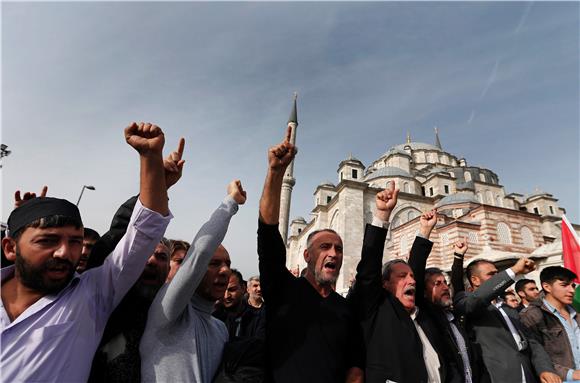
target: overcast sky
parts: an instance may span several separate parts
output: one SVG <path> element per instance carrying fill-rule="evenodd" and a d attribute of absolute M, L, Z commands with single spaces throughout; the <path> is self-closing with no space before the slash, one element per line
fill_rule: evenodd
<path fill-rule="evenodd" d="M 184 3 L 2 3 L 2 141 L 13 153 L 2 162 L 2 221 L 11 212 L 13 190 L 39 190 L 43 184 L 49 185 L 49 194 L 76 202 L 83 185 L 95 185 L 96 191 L 85 191 L 80 207 L 86 225 L 104 233 L 117 206 L 138 191 L 138 154 L 123 141 L 123 128 L 131 121 L 152 121 L 165 129 L 167 150 L 173 150 L 180 135 L 187 139 L 183 180 L 170 191 L 170 206 L 175 217 L 167 231 L 167 237 L 190 240 L 225 195 L 225 186 L 231 179 L 240 178 L 248 191 L 249 200 L 233 219 L 224 245 L 229 249 L 233 264 L 246 275 L 257 273 L 256 246 L 257 206 L 266 168 L 266 149 L 282 139 L 294 91 L 298 91 L 298 147 L 291 215 L 309 218 L 315 187 L 325 179 L 337 183 L 337 164 L 351 153 L 367 166 L 392 146 L 403 143 L 408 131 L 414 141 L 433 143 L 433 127 L 437 124 L 444 149 L 497 173 L 507 192 L 530 193 L 537 187 L 554 195 L 574 223 L 580 222 L 579 179 L 579 3 L 557 3 Z"/>

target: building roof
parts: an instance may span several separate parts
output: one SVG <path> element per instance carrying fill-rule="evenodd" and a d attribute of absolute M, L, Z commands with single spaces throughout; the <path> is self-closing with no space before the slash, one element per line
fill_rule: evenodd
<path fill-rule="evenodd" d="M 317 186 L 319 187 L 324 186 L 334 188 L 336 187 L 333 183 L 327 180 L 328 181 L 324 181 Z"/>
<path fill-rule="evenodd" d="M 302 223 L 306 223 L 306 220 L 301 216 L 297 216 L 299 217 L 295 217 L 292 221 L 293 222 Z"/>
<path fill-rule="evenodd" d="M 412 150 L 431 150 L 442 151 L 441 149 L 434 145 L 425 143 L 417 142 L 409 142 L 411 143 L 400 144 L 393 147 L 392 149 L 404 150 L 405 146 L 410 146 Z"/>
<path fill-rule="evenodd" d="M 369 174 L 365 177 L 365 181 L 367 181 L 378 178 L 385 177 L 403 176 L 404 177 L 412 177 L 410 173 L 400 168 L 394 167 L 384 167 L 376 170 Z"/>
<path fill-rule="evenodd" d="M 477 199 L 473 193 L 467 192 L 460 192 L 446 196 L 439 201 L 434 207 L 437 208 L 448 205 L 468 202 L 480 204 L 480 203 Z"/>

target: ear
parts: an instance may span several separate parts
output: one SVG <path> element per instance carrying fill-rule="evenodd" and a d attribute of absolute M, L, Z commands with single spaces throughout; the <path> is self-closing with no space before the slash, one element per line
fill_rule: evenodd
<path fill-rule="evenodd" d="M 521 299 L 525 299 L 525 293 L 522 291 L 518 291 L 520 292 L 517 292 L 518 297 Z"/>
<path fill-rule="evenodd" d="M 16 248 L 17 244 L 15 240 L 10 237 L 6 237 L 2 239 L 2 248 L 6 257 L 9 261 L 14 262 L 16 258 Z"/>
<path fill-rule="evenodd" d="M 305 249 L 303 255 L 304 259 L 306 262 L 308 264 L 311 258 L 309 253 L 307 249 Z"/>
<path fill-rule="evenodd" d="M 551 293 L 552 287 L 552 285 L 546 282 L 542 282 L 541 284 L 543 289 L 546 293 Z"/>

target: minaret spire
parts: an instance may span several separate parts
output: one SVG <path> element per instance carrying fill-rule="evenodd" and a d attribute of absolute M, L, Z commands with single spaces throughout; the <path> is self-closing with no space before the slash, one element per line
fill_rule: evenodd
<path fill-rule="evenodd" d="M 442 150 L 442 146 L 439 137 L 438 130 L 437 126 L 434 127 L 435 135 L 435 146 Z"/>
<path fill-rule="evenodd" d="M 295 179 L 293 176 L 293 170 L 294 160 L 288 166 L 285 173 L 282 185 L 279 220 L 279 230 L 286 245 L 287 240 L 288 228 L 292 189 L 295 184 Z M 294 146 L 296 143 L 296 132 L 298 124 L 297 111 L 297 93 L 294 91 L 293 103 L 289 119 L 287 125 L 292 129 L 290 141 Z"/>
<path fill-rule="evenodd" d="M 411 143 L 411 137 L 410 132 L 407 132 L 407 134 L 406 143 L 409 144 Z"/>

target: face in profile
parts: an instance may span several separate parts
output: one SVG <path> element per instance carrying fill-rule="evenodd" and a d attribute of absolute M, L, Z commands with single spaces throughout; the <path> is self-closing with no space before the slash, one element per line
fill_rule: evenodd
<path fill-rule="evenodd" d="M 88 262 L 89 258 L 93 248 L 97 241 L 98 240 L 94 238 L 86 237 L 83 240 L 83 245 L 82 249 L 81 256 L 77 265 L 76 271 L 79 273 L 85 272 Z"/>
<path fill-rule="evenodd" d="M 496 266 L 492 263 L 486 262 L 478 264 L 471 278 L 471 283 L 474 289 L 475 289 L 498 273 Z"/>
<path fill-rule="evenodd" d="M 383 281 L 383 287 L 394 295 L 401 303 L 407 311 L 413 311 L 415 307 L 416 282 L 412 270 L 408 264 L 404 263 L 394 263 L 391 267 L 391 272 L 389 278 Z"/>
<path fill-rule="evenodd" d="M 156 247 L 153 254 L 149 258 L 145 267 L 138 281 L 139 285 L 150 286 L 160 288 L 166 280 L 169 269 L 169 248 L 162 243 L 159 243 Z"/>

